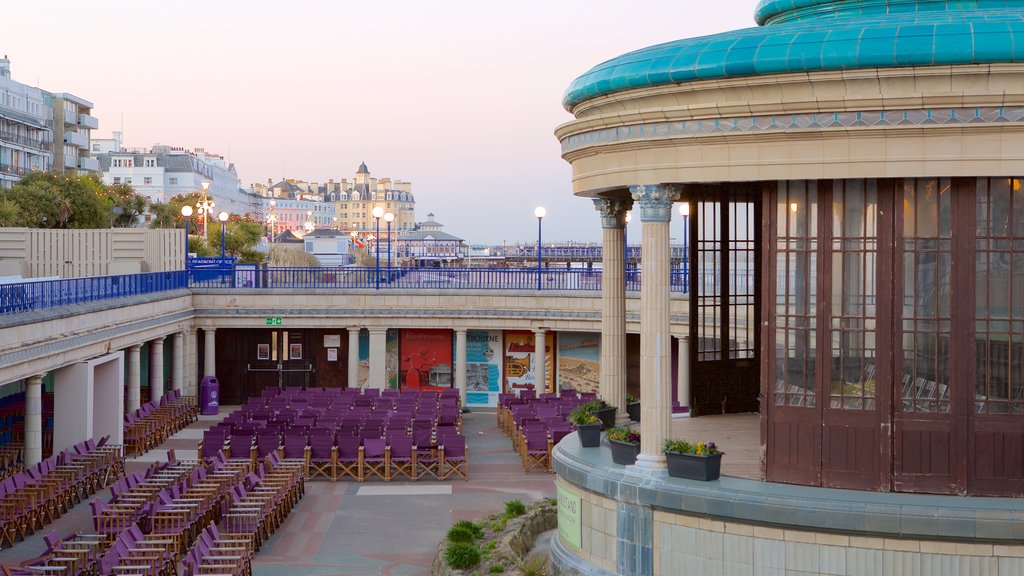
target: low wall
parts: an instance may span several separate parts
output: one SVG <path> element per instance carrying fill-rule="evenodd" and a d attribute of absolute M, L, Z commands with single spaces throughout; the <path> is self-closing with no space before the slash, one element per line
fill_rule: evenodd
<path fill-rule="evenodd" d="M 1024 500 L 864 492 L 778 484 L 728 477 L 712 482 L 698 482 L 660 476 L 612 463 L 608 447 L 581 448 L 575 435 L 569 435 L 555 448 L 554 459 L 559 488 L 560 535 L 552 544 L 552 563 L 564 574 L 672 575 L 685 572 L 704 575 L 769 573 L 802 574 L 861 574 L 906 573 L 936 575 L 970 574 L 977 575 L 1024 574 Z M 578 502 L 579 509 L 574 514 L 567 511 Z"/>
<path fill-rule="evenodd" d="M 17 228 L 0 228 L 0 276 L 22 276 L 28 278 L 52 277 L 71 278 L 179 270 L 184 268 L 185 246 L 184 230 L 127 228 L 63 230 Z"/>

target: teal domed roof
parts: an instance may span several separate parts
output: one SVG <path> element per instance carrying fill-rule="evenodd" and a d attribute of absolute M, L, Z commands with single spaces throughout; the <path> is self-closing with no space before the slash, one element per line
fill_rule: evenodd
<path fill-rule="evenodd" d="M 575 80 L 566 91 L 562 103 L 567 110 L 589 99 L 626 90 L 694 81 L 757 75 L 849 69 L 1012 62 L 1024 62 L 1024 0 L 761 0 L 755 11 L 755 20 L 762 26 L 664 43 L 631 52 L 599 64 Z"/>

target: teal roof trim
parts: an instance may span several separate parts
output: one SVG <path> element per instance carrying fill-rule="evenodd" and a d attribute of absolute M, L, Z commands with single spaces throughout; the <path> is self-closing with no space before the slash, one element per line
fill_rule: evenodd
<path fill-rule="evenodd" d="M 568 110 L 586 100 L 621 91 L 691 81 L 771 74 L 853 69 L 1012 62 L 1024 62 L 1024 1 L 1012 9 L 935 10 L 830 20 L 826 23 L 819 21 L 796 21 L 665 43 L 625 54 L 596 66 L 573 82 L 564 94 L 563 105 Z M 815 0 L 770 0 L 776 4 L 815 4 Z M 1012 0 L 992 0 L 991 4 L 1007 5 Z M 971 5 L 988 4 L 983 0 L 972 0 Z"/>

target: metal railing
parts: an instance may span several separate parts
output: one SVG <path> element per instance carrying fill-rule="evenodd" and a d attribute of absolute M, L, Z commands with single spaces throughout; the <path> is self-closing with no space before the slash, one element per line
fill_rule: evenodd
<path fill-rule="evenodd" d="M 49 150 L 49 143 L 41 139 L 30 137 L 7 131 L 0 131 L 0 141 L 9 142 L 37 149 L 38 150 Z"/>
<path fill-rule="evenodd" d="M 14 314 L 34 310 L 40 310 L 159 292 L 187 288 L 187 274 L 184 270 L 127 275 L 121 275 L 26 282 L 11 284 L 0 284 L 0 315 Z"/>

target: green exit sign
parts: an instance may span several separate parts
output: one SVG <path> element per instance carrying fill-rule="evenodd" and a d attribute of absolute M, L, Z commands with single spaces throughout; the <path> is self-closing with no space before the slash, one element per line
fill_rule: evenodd
<path fill-rule="evenodd" d="M 266 319 L 265 317 L 266 325 L 282 325 L 282 318 L 280 317 L 267 317 Z"/>

